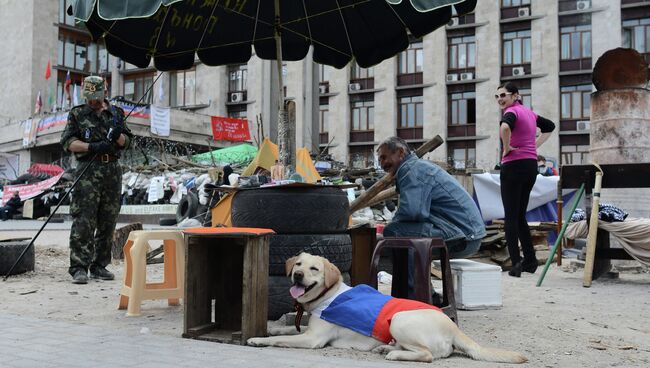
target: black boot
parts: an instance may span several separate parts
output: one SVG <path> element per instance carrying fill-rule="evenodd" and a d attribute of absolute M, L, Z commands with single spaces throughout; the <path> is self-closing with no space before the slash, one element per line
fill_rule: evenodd
<path fill-rule="evenodd" d="M 100 266 L 90 267 L 90 277 L 95 279 L 108 280 L 114 280 L 114 274 L 110 272 L 103 267 Z"/>
<path fill-rule="evenodd" d="M 79 269 L 75 271 L 73 275 L 72 274 L 73 279 L 72 283 L 75 284 L 87 284 L 88 282 L 88 278 L 87 273 L 84 269 Z"/>
<path fill-rule="evenodd" d="M 508 274 L 513 277 L 521 277 L 522 267 L 522 262 L 520 261 L 515 264 L 512 267 Z"/>
<path fill-rule="evenodd" d="M 522 263 L 522 269 L 524 272 L 535 273 L 537 268 L 538 268 L 538 263 L 537 259 L 534 259 L 530 261 L 529 261 L 525 259 Z"/>

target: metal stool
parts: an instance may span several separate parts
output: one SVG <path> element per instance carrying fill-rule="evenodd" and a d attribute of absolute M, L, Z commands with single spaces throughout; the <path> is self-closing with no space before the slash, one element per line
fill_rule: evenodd
<path fill-rule="evenodd" d="M 369 279 L 372 287 L 377 288 L 377 270 L 381 252 L 385 248 L 399 250 L 393 253 L 393 279 L 391 291 L 391 296 L 402 298 L 408 298 L 408 249 L 414 249 L 414 264 L 415 268 L 414 283 L 414 299 L 432 305 L 431 294 L 430 268 L 434 257 L 432 252 L 435 248 L 440 250 L 440 260 L 442 272 L 443 292 L 443 298 L 442 305 L 438 305 L 448 317 L 458 324 L 449 256 L 445 243 L 442 238 L 385 238 L 378 242 L 373 252 Z"/>

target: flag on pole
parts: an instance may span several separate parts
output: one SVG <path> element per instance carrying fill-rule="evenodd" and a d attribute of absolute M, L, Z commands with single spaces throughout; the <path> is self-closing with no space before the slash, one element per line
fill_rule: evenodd
<path fill-rule="evenodd" d="M 75 106 L 79 105 L 79 94 L 77 85 L 75 84 L 73 88 L 73 106 Z"/>
<path fill-rule="evenodd" d="M 165 96 L 164 91 L 163 80 L 161 79 L 159 83 L 158 99 L 160 104 L 161 104 L 164 102 Z"/>
<path fill-rule="evenodd" d="M 37 96 L 35 106 L 34 114 L 40 114 L 42 107 L 43 104 L 41 96 L 41 92 L 39 89 Z"/>
<path fill-rule="evenodd" d="M 70 90 L 71 81 L 70 72 L 68 69 L 66 76 L 66 78 L 64 86 L 67 97 L 67 99 L 70 103 L 71 99 Z"/>
<path fill-rule="evenodd" d="M 51 63 L 49 59 L 48 60 L 48 61 L 45 72 L 45 79 L 48 80 L 51 76 Z"/>

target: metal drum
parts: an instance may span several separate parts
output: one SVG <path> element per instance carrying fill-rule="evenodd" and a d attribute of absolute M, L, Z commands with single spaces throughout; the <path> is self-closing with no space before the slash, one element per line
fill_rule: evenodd
<path fill-rule="evenodd" d="M 591 127 L 590 156 L 593 161 L 599 164 L 616 164 L 650 162 L 650 91 L 642 88 L 623 88 L 617 89 L 601 90 L 592 94 L 591 105 Z"/>

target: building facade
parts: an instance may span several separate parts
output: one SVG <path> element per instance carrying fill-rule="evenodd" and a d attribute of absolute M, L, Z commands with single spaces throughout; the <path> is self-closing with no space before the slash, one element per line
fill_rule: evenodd
<path fill-rule="evenodd" d="M 498 85 L 509 81 L 518 85 L 524 103 L 557 124 L 556 132 L 540 152 L 557 165 L 588 163 L 591 73 L 597 59 L 607 50 L 618 47 L 634 47 L 650 61 L 650 0 L 494 0 L 479 1 L 473 14 L 452 18 L 450 23 L 421 39 L 412 39 L 409 48 L 400 54 L 373 67 L 364 69 L 353 63 L 341 69 L 315 64 L 310 57 L 298 62 L 286 62 L 283 67 L 285 98 L 296 102 L 296 145 L 306 147 L 313 152 L 328 152 L 334 159 L 355 167 L 364 167 L 375 164 L 374 150 L 380 141 L 391 135 L 399 135 L 414 146 L 439 134 L 446 143 L 426 157 L 456 170 L 491 169 L 500 161 L 498 124 L 501 113 L 493 98 Z M 198 61 L 190 70 L 162 73 L 154 88 L 148 89 L 160 74 L 153 68 L 136 68 L 108 54 L 102 44 L 91 42 L 89 34 L 66 14 L 65 10 L 71 1 L 0 0 L 0 28 L 5 36 L 0 62 L 0 75 L 6 86 L 0 90 L 0 151 L 19 154 L 22 172 L 33 162 L 52 162 L 62 157 L 58 143 L 61 126 L 39 131 L 33 147 L 23 147 L 24 121 L 29 118 L 40 118 L 48 111 L 69 109 L 79 98 L 81 80 L 87 75 L 100 74 L 109 82 L 111 96 L 172 108 L 171 136 L 166 139 L 206 149 L 210 136 L 210 116 L 228 116 L 248 119 L 253 143 L 260 141 L 262 135 L 277 139 L 276 85 L 277 73 L 274 62 L 253 57 L 247 64 L 209 67 Z M 151 137 L 147 119 L 129 118 L 136 135 Z M 39 91 L 43 101 L 42 112 L 34 114 L 35 104 Z M 231 142 L 209 142 L 211 147 L 224 147 Z M 45 80 L 44 72 L 49 60 L 52 75 Z"/>

